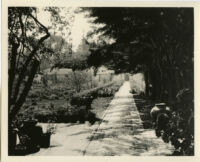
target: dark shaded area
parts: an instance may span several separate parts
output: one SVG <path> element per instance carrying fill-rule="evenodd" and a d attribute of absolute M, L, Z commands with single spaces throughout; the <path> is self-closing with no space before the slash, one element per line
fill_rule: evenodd
<path fill-rule="evenodd" d="M 194 56 L 194 23 L 193 8 L 152 8 L 110 7 L 102 8 L 96 7 L 98 8 L 84 8 L 87 10 L 91 11 L 91 16 L 95 17 L 94 23 L 102 23 L 106 25 L 99 29 L 95 33 L 102 32 L 104 35 L 115 39 L 115 43 L 111 44 L 102 43 L 101 45 L 96 44 L 91 49 L 91 54 L 88 59 L 89 65 L 96 66 L 105 65 L 119 73 L 127 72 L 132 73 L 141 72 L 145 74 L 146 91 L 146 95 L 156 102 L 165 102 L 172 104 L 176 101 L 175 97 L 179 90 L 186 88 L 194 89 L 194 64 L 193 60 Z"/>
<path fill-rule="evenodd" d="M 156 117 L 154 121 L 150 116 L 150 112 L 155 105 L 153 102 L 143 95 L 134 94 L 135 102 L 140 113 L 140 117 L 143 122 L 143 126 L 145 129 L 154 128 L 156 136 L 162 138 L 163 141 L 167 143 L 171 143 L 174 147 L 174 151 L 172 155 L 173 156 L 193 156 L 194 154 L 194 117 L 192 112 L 193 108 L 194 107 L 192 98 L 193 94 L 193 92 L 188 89 L 184 89 L 186 90 L 180 91 L 177 95 L 177 101 L 175 105 L 171 106 L 171 108 L 168 107 L 167 110 L 158 109 L 158 112 L 155 117 Z"/>
<path fill-rule="evenodd" d="M 141 118 L 144 129 L 148 129 L 153 128 L 153 123 L 152 119 L 150 115 L 150 112 L 152 108 L 154 105 L 155 104 L 143 95 L 141 94 L 133 94 L 136 105 L 140 115 L 140 119 Z"/>
<path fill-rule="evenodd" d="M 164 113 L 157 116 L 155 126 L 157 136 L 162 138 L 165 143 L 170 141 L 175 148 L 175 155 L 194 155 L 194 98 L 194 8 L 188 8 L 177 7 L 171 8 L 148 8 L 114 7 L 102 8 L 83 8 L 89 10 L 92 16 L 97 18 L 93 21 L 96 23 L 102 23 L 106 25 L 99 29 L 95 33 L 102 32 L 106 36 L 113 38 L 115 41 L 113 44 L 103 43 L 91 49 L 91 54 L 88 60 L 89 65 L 99 66 L 99 65 L 103 64 L 119 73 L 125 72 L 134 73 L 140 72 L 144 74 L 146 89 L 144 96 L 136 102 L 141 118 L 144 122 L 144 127 L 151 127 L 150 110 L 154 105 L 145 107 L 147 103 L 142 103 L 141 101 L 146 98 L 154 103 L 164 103 L 171 108 L 171 115 Z M 184 99 L 178 96 L 184 96 L 184 95 L 188 96 L 188 99 Z M 97 57 L 100 62 L 94 62 Z"/>
<path fill-rule="evenodd" d="M 56 123 L 74 123 L 78 122 L 83 123 L 86 121 L 88 121 L 92 124 L 96 123 L 95 122 L 95 121 L 99 121 L 101 119 L 96 118 L 96 115 L 92 112 L 89 110 L 82 108 L 81 110 L 81 108 L 78 110 L 74 110 L 74 112 L 75 113 L 71 114 L 65 112 L 60 114 L 61 113 L 55 114 L 47 114 L 49 115 L 43 114 L 39 114 L 35 115 L 35 119 L 36 119 L 40 122 L 46 123 L 46 122 L 50 121 Z"/>
<path fill-rule="evenodd" d="M 50 138 L 51 134 L 50 132 L 46 133 L 43 133 L 42 128 L 43 127 L 37 126 L 36 127 L 37 121 L 31 120 L 25 122 L 24 121 L 22 125 L 18 127 L 19 128 L 12 131 L 14 132 L 9 132 L 9 155 L 16 156 L 20 156 L 29 154 L 37 152 L 41 149 L 39 148 L 48 148 L 50 145 Z M 17 136 L 18 135 L 20 142 L 19 144 L 16 144 Z"/>

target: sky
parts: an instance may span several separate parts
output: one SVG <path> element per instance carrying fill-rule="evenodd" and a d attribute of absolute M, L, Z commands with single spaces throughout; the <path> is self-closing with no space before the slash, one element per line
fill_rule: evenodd
<path fill-rule="evenodd" d="M 74 14 L 74 23 L 73 21 L 71 31 L 72 47 L 74 51 L 76 51 L 78 46 L 80 43 L 82 38 L 86 36 L 87 32 L 91 31 L 92 29 L 93 24 L 89 22 L 89 18 L 86 18 L 84 15 L 84 13 L 75 13 L 75 8 L 64 8 L 61 12 L 60 14 L 64 17 L 64 19 L 68 20 L 68 16 L 71 16 L 71 14 Z M 50 14 L 46 11 L 45 12 L 42 8 L 38 8 L 39 10 L 38 14 L 37 15 L 38 20 L 44 25 L 46 26 L 50 26 L 51 24 L 50 18 Z M 58 31 L 56 29 L 58 35 L 62 35 L 64 38 L 64 35 Z M 62 32 L 67 33 L 67 30 L 66 32 L 64 28 L 62 31 Z M 67 13 L 66 10 L 71 11 Z M 51 34 L 51 31 L 50 32 Z"/>
<path fill-rule="evenodd" d="M 72 40 L 74 48 L 74 50 L 77 49 L 78 46 L 82 38 L 85 37 L 88 31 L 92 30 L 91 27 L 92 24 L 88 22 L 87 18 L 85 18 L 83 14 L 76 14 L 75 16 L 75 20 L 74 24 L 72 28 Z"/>

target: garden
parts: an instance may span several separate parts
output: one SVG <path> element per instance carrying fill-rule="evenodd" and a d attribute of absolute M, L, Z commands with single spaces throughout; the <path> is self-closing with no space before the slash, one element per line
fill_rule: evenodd
<path fill-rule="evenodd" d="M 52 134 L 56 133 L 55 123 L 80 123 L 88 122 L 92 124 L 101 119 L 103 113 L 123 82 L 130 79 L 131 89 L 142 123 L 145 129 L 155 129 L 155 136 L 174 146 L 173 155 L 186 156 L 194 155 L 194 13 L 193 8 L 136 8 L 116 7 L 84 8 L 46 7 L 42 8 L 30 7 L 8 7 L 8 111 L 8 149 L 9 155 L 25 155 L 50 146 L 50 139 Z M 84 20 L 88 30 L 77 24 L 80 19 Z M 143 77 L 141 82 L 134 81 L 134 76 L 139 74 Z M 38 123 L 48 123 L 46 133 Z M 48 23 L 42 20 L 45 14 Z M 78 33 L 77 28 L 84 33 Z M 79 36 L 79 42 L 74 36 Z"/>
<path fill-rule="evenodd" d="M 103 84 L 100 83 L 96 85 L 96 87 L 88 89 L 83 88 L 79 93 L 68 80 L 68 84 L 64 84 L 63 82 L 55 83 L 52 85 L 48 85 L 33 83 L 32 88 L 29 93 L 24 104 L 13 122 L 13 130 L 15 130 L 13 143 L 17 143 L 16 139 L 19 138 L 20 143 L 16 145 L 12 144 L 11 154 L 16 155 L 25 155 L 31 153 L 37 152 L 41 148 L 45 148 L 50 146 L 50 139 L 52 134 L 56 133 L 56 124 L 61 123 L 83 123 L 88 122 L 91 124 L 101 120 L 102 114 L 105 111 L 115 94 L 123 83 L 123 80 L 113 81 Z M 48 127 L 46 131 L 42 130 L 42 127 L 38 126 L 39 123 L 47 123 Z M 79 87 L 84 87 L 84 82 L 80 83 Z M 77 77 L 77 79 L 81 79 Z"/>

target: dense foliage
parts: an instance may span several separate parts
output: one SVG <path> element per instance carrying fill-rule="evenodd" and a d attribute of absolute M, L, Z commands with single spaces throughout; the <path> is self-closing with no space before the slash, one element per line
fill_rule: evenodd
<path fill-rule="evenodd" d="M 106 35 L 115 39 L 115 43 L 111 45 L 106 44 L 101 46 L 102 47 L 91 48 L 92 53 L 89 59 L 89 63 L 94 65 L 105 64 L 119 72 L 130 72 L 143 71 L 145 75 L 146 89 L 146 93 L 152 96 L 152 99 L 158 102 L 161 101 L 166 101 L 172 103 L 175 101 L 175 97 L 179 90 L 186 87 L 193 89 L 193 14 L 193 10 L 189 8 L 89 8 L 91 11 L 91 15 L 97 18 L 93 21 L 96 23 L 102 23 L 107 24 L 95 32 L 102 32 Z"/>
<path fill-rule="evenodd" d="M 176 105 L 172 107 L 172 111 L 169 115 L 169 113 L 162 113 L 157 116 L 156 126 L 155 124 L 156 135 L 164 140 L 164 142 L 171 142 L 171 143 L 175 148 L 173 155 L 194 155 L 194 109 L 193 96 L 193 92 L 188 89 L 182 89 L 177 95 L 177 101 Z"/>
<path fill-rule="evenodd" d="M 98 66 L 105 63 L 110 69 L 113 69 L 117 72 L 127 72 L 134 73 L 139 71 L 145 74 L 146 96 L 150 97 L 155 103 L 164 102 L 172 108 L 173 114 L 169 121 L 168 125 L 158 129 L 163 132 L 163 138 L 174 139 L 170 141 L 181 154 L 188 155 L 192 155 L 193 145 L 193 131 L 187 129 L 188 125 L 192 125 L 193 121 L 192 119 L 194 110 L 193 101 L 194 97 L 193 93 L 194 85 L 194 53 L 193 49 L 194 41 L 194 25 L 193 8 L 84 8 L 90 11 L 90 16 L 95 17 L 94 23 L 105 24 L 96 30 L 96 33 L 100 33 L 115 40 L 115 42 L 111 44 L 93 45 L 91 48 L 91 54 L 88 60 L 89 64 L 94 66 Z M 191 90 L 190 97 L 190 101 L 186 103 L 178 109 L 176 95 L 185 89 Z M 190 147 L 191 151 L 186 151 L 185 147 Z M 181 145 L 179 141 L 184 141 Z M 183 115 L 187 112 L 188 116 Z"/>

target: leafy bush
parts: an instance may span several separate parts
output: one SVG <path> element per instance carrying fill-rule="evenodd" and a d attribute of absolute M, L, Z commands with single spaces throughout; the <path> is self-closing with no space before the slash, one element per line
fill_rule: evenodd
<path fill-rule="evenodd" d="M 109 97 L 114 95 L 117 90 L 118 92 L 119 87 L 122 85 L 123 81 L 117 81 L 109 83 L 98 87 L 90 89 L 74 95 L 72 98 L 70 103 L 73 105 L 81 106 L 84 105 L 88 107 L 86 108 L 90 108 L 92 101 L 96 98 L 101 96 L 102 97 Z"/>
<path fill-rule="evenodd" d="M 120 82 L 121 83 L 116 83 L 111 85 L 111 86 L 103 88 L 99 90 L 98 91 L 98 96 L 101 97 L 109 97 L 114 96 L 114 95 L 118 90 L 120 87 L 122 83 Z"/>
<path fill-rule="evenodd" d="M 52 108 L 52 107 L 48 109 L 41 111 L 41 110 L 36 112 L 34 115 L 34 118 L 38 120 L 38 122 L 42 122 L 47 123 L 45 122 L 58 123 L 66 123 L 70 122 L 73 123 L 78 121 L 81 123 L 86 122 L 84 121 L 89 121 L 93 123 L 94 121 L 98 120 L 92 112 L 88 110 L 86 106 L 79 106 L 75 105 L 73 106 L 69 105 L 65 105 L 61 107 L 56 107 L 56 106 Z"/>
<path fill-rule="evenodd" d="M 89 90 L 84 91 L 80 93 L 76 94 L 73 96 L 72 97 L 71 102 L 69 102 L 73 105 L 81 106 L 82 105 L 90 106 L 92 101 L 94 101 L 92 100 L 98 96 L 98 90 L 100 90 L 104 88 L 112 85 L 114 83 L 112 82 L 110 83 L 109 83 L 99 87 L 93 88 Z"/>
<path fill-rule="evenodd" d="M 170 116 L 168 114 L 164 113 L 161 114 L 157 116 L 156 129 L 155 127 L 156 134 L 157 136 L 162 138 L 164 142 L 171 142 L 171 143 L 174 147 L 175 148 L 174 155 L 194 155 L 194 113 L 193 94 L 189 89 L 180 90 L 177 96 L 177 104 L 173 106 L 173 111 Z"/>
<path fill-rule="evenodd" d="M 69 73 L 69 74 L 65 76 L 65 81 L 68 86 L 69 84 L 71 88 L 72 86 L 74 90 L 78 93 L 86 88 L 91 88 L 88 83 L 89 83 L 93 82 L 94 78 L 92 77 L 94 77 L 91 73 L 90 71 L 83 70 L 79 71 L 81 70 L 76 70 Z"/>

